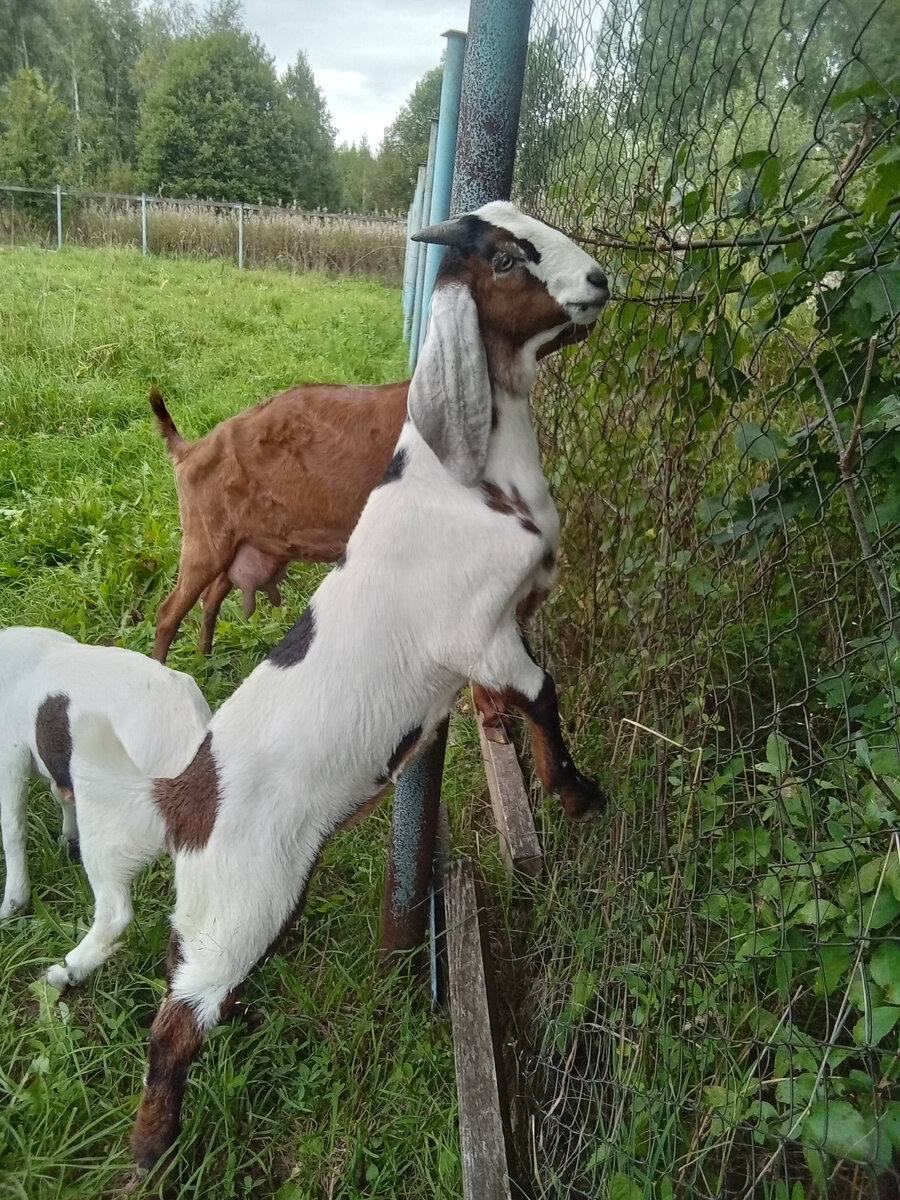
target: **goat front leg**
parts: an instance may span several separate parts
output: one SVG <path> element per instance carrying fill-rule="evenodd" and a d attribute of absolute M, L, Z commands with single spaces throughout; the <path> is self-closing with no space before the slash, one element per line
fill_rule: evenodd
<path fill-rule="evenodd" d="M 606 807 L 607 798 L 595 780 L 586 776 L 575 766 L 563 736 L 554 681 L 531 657 L 516 626 L 508 626 L 495 640 L 473 676 L 473 681 L 486 689 L 491 696 L 496 695 L 504 706 L 518 709 L 525 717 L 529 732 L 536 773 L 545 791 L 558 797 L 567 816 L 583 822 L 600 815 Z"/>

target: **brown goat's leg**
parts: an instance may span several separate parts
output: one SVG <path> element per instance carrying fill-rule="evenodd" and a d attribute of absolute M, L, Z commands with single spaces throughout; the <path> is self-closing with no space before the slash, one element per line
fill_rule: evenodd
<path fill-rule="evenodd" d="M 205 588 L 214 580 L 224 568 L 227 563 L 221 562 L 214 563 L 202 570 L 191 567 L 186 569 L 183 561 L 180 565 L 175 588 L 159 606 L 156 621 L 156 632 L 152 657 L 161 662 L 165 662 L 167 654 L 181 622 L 200 597 Z"/>
<path fill-rule="evenodd" d="M 215 633 L 215 628 L 222 603 L 233 586 L 226 572 L 222 572 L 210 583 L 203 593 L 202 598 L 202 617 L 199 641 L 199 650 L 201 654 L 207 655 L 211 652 Z"/>
<path fill-rule="evenodd" d="M 506 704 L 523 712 L 528 727 L 536 772 L 545 791 L 558 796 L 567 817 L 583 821 L 600 815 L 606 807 L 607 798 L 596 782 L 582 773 L 573 762 L 562 733 L 557 695 L 553 678 L 545 672 L 542 686 L 537 696 L 531 701 L 523 694 L 511 688 L 503 689 L 503 698 Z"/>

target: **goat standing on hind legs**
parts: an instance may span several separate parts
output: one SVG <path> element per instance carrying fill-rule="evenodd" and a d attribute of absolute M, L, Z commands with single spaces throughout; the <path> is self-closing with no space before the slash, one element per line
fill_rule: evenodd
<path fill-rule="evenodd" d="M 470 678 L 524 713 L 531 732 L 539 777 L 573 819 L 601 813 L 606 801 L 596 784 L 575 768 L 563 739 L 553 681 L 527 652 L 516 618 L 516 609 L 552 585 L 559 524 L 540 465 L 528 401 L 538 349 L 572 324 L 590 326 L 608 298 L 607 280 L 595 262 L 561 233 L 499 201 L 420 233 L 419 238 L 448 246 L 435 293 L 429 334 L 409 390 L 408 417 L 382 482 L 371 494 L 340 565 L 324 580 L 295 626 L 216 713 L 191 765 L 175 780 L 147 780 L 134 767 L 103 718 L 82 718 L 80 777 L 114 775 L 123 795 L 138 794 L 185 818 L 171 833 L 176 885 L 168 988 L 150 1035 L 150 1067 L 131 1142 L 139 1167 L 150 1168 L 176 1139 L 188 1070 L 208 1031 L 232 1007 L 240 983 L 297 914 L 312 867 L 328 837 L 382 794 L 447 715 L 460 688 Z"/>

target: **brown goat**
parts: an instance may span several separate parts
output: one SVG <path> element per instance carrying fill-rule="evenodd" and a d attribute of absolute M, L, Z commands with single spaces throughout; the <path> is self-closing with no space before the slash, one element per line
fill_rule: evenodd
<path fill-rule="evenodd" d="M 196 442 L 187 441 L 178 430 L 157 387 L 150 390 L 150 402 L 174 465 L 182 528 L 182 543 L 176 587 L 158 608 L 153 657 L 164 662 L 182 619 L 202 595 L 203 608 L 199 652 L 210 653 L 219 610 L 232 585 L 242 589 L 244 615 L 253 615 L 256 590 L 264 591 L 274 605 L 280 604 L 279 586 L 291 561 L 332 562 L 340 556 L 371 491 L 388 466 L 405 418 L 409 381 L 379 385 L 299 384 L 223 421 Z M 585 338 L 586 327 L 573 325 L 539 350 L 538 358 Z"/>
<path fill-rule="evenodd" d="M 290 561 L 332 562 L 341 555 L 369 494 L 388 466 L 406 414 L 408 381 L 382 385 L 360 386 L 314 384 L 294 386 L 218 424 L 200 440 L 191 443 L 180 434 L 157 388 L 150 389 L 150 401 L 174 467 L 182 529 L 182 542 L 176 587 L 158 608 L 153 656 L 163 663 L 182 619 L 202 595 L 201 654 L 210 652 L 219 608 L 232 585 L 242 589 L 245 615 L 254 612 L 256 590 L 264 590 L 275 605 L 281 602 L 278 588 Z"/>

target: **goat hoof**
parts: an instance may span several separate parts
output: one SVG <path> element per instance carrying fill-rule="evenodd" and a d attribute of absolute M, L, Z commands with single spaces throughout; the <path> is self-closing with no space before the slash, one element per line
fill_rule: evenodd
<path fill-rule="evenodd" d="M 54 965 L 47 970 L 44 976 L 45 982 L 62 993 L 77 982 L 71 975 L 68 969 L 62 965 Z"/>
<path fill-rule="evenodd" d="M 0 919 L 4 919 L 23 914 L 27 912 L 29 908 L 29 902 L 27 898 L 23 899 L 13 898 L 3 904 L 0 908 Z"/>
<path fill-rule="evenodd" d="M 75 863 L 82 863 L 82 858 L 78 839 L 69 839 L 63 838 L 61 841 L 62 846 L 65 851 L 70 862 Z"/>
<path fill-rule="evenodd" d="M 498 717 L 495 722 L 490 723 L 486 721 L 483 724 L 483 730 L 486 740 L 498 744 L 509 744 L 509 739 L 501 721 Z"/>
<path fill-rule="evenodd" d="M 581 776 L 578 782 L 563 789 L 560 797 L 564 811 L 570 819 L 584 823 L 595 819 L 602 815 L 608 804 L 608 797 L 595 780 Z"/>

